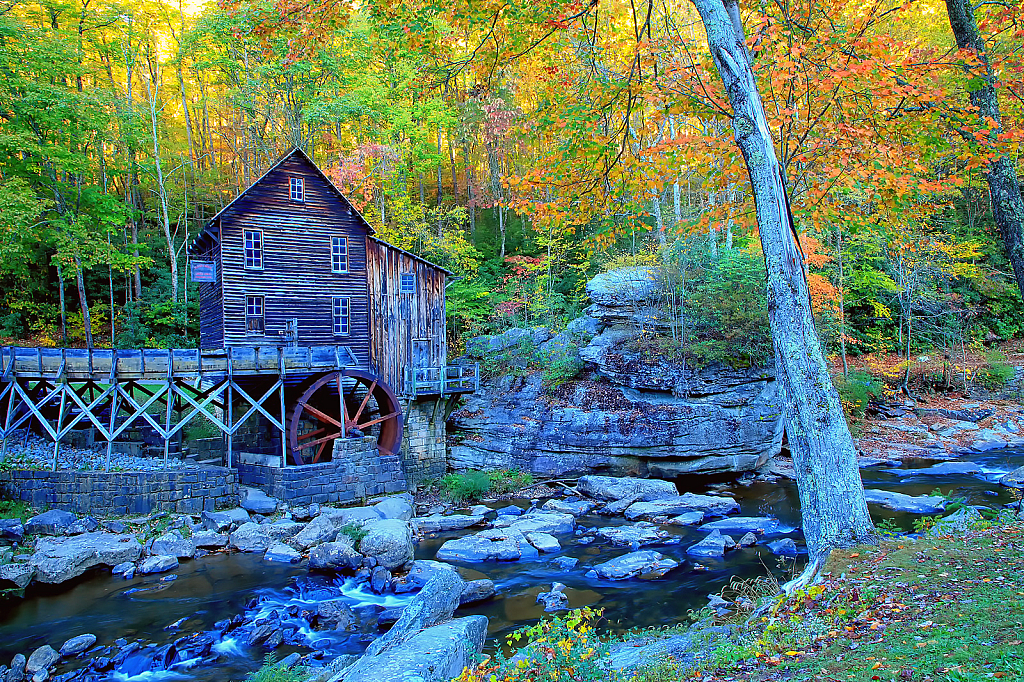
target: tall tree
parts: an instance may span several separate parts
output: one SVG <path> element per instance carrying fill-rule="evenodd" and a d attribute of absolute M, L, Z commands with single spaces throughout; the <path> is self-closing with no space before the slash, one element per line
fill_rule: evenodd
<path fill-rule="evenodd" d="M 877 540 L 863 493 L 854 443 L 837 393 L 833 385 L 819 343 L 811 307 L 804 257 L 799 245 L 782 172 L 767 123 L 745 38 L 737 0 L 693 0 L 706 30 L 709 48 L 731 104 L 734 136 L 745 160 L 755 201 L 758 227 L 767 269 L 768 309 L 778 378 L 785 395 L 786 428 L 798 484 L 804 533 L 811 558 L 806 572 L 790 586 L 799 586 L 814 578 L 833 549 Z"/>
<path fill-rule="evenodd" d="M 1000 76 L 993 67 L 976 19 L 974 8 L 968 0 L 946 0 L 947 13 L 958 47 L 970 53 L 974 63 L 965 62 L 964 69 L 970 81 L 967 86 L 970 101 L 977 114 L 977 130 L 981 131 L 981 137 L 974 133 L 964 135 L 968 142 L 980 141 L 994 147 L 982 169 L 989 190 L 993 219 L 1001 234 L 1006 252 L 1014 271 L 1021 297 L 1024 298 L 1024 204 L 1013 156 L 999 151 L 998 146 L 1004 133 L 997 89 Z M 1014 34 L 1019 39 L 1020 31 Z"/>

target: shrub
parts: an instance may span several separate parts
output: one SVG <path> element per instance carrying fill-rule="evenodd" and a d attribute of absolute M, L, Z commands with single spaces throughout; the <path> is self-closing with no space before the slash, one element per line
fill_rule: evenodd
<path fill-rule="evenodd" d="M 339 535 L 344 535 L 352 539 L 354 545 L 356 548 L 368 533 L 361 524 L 350 522 L 343 525 L 339 530 Z"/>
<path fill-rule="evenodd" d="M 574 344 L 570 344 L 553 352 L 548 356 L 544 373 L 544 383 L 551 388 L 555 388 L 573 379 L 582 371 L 584 364 L 578 355 L 578 347 Z"/>
<path fill-rule="evenodd" d="M 479 500 L 490 490 L 491 480 L 487 473 L 480 471 L 469 471 L 471 472 L 446 474 L 441 480 L 441 495 L 455 502 L 464 502 L 470 500 Z"/>
<path fill-rule="evenodd" d="M 24 522 L 33 515 L 30 507 L 25 502 L 10 500 L 0 500 L 0 518 L 19 518 Z"/>
<path fill-rule="evenodd" d="M 534 478 L 532 474 L 516 469 L 499 469 L 487 473 L 491 493 L 498 494 L 506 494 L 514 492 L 530 486 L 534 483 Z"/>
<path fill-rule="evenodd" d="M 245 677 L 246 682 L 303 682 L 307 679 L 308 671 L 305 667 L 300 666 L 291 668 L 285 668 L 277 662 L 274 654 L 270 653 L 266 657 L 262 666 L 259 670 L 250 673 Z"/>
<path fill-rule="evenodd" d="M 868 402 L 871 397 L 877 398 L 882 396 L 884 385 L 867 372 L 862 370 L 851 370 L 846 377 L 840 376 L 835 378 L 834 383 L 846 411 L 849 417 L 858 419 L 863 418 Z"/>
<path fill-rule="evenodd" d="M 996 389 L 1005 385 L 1015 377 L 1015 368 L 1007 362 L 1006 356 L 1000 351 L 994 350 L 986 353 L 987 366 L 979 370 L 976 376 L 978 381 L 987 388 Z"/>

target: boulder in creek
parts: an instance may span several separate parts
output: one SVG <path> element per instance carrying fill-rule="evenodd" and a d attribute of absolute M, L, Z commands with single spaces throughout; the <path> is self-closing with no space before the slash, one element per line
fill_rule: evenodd
<path fill-rule="evenodd" d="M 637 577 L 654 578 L 661 577 L 673 569 L 679 566 L 679 562 L 658 552 L 650 550 L 643 550 L 623 555 L 606 562 L 595 565 L 585 574 L 589 578 L 599 578 L 611 580 L 622 580 Z"/>
<path fill-rule="evenodd" d="M 673 498 L 679 495 L 674 482 L 656 479 L 645 479 L 629 477 L 618 477 L 590 475 L 579 478 L 576 489 L 592 498 L 611 501 L 629 498 L 635 501 L 647 501 Z"/>
<path fill-rule="evenodd" d="M 536 599 L 536 603 L 543 603 L 545 612 L 551 612 L 569 609 L 569 601 L 567 595 L 563 594 L 566 585 L 556 582 L 552 584 L 552 591 L 539 593 Z"/>
<path fill-rule="evenodd" d="M 278 542 L 283 542 L 293 537 L 305 527 L 305 524 L 283 519 L 269 524 L 263 524 L 267 532 L 273 541 Z"/>
<path fill-rule="evenodd" d="M 350 572 L 355 570 L 362 564 L 363 556 L 352 547 L 351 542 L 340 541 L 321 544 L 313 548 L 309 552 L 308 569 L 313 570 L 343 572 Z"/>
<path fill-rule="evenodd" d="M 73 514 L 63 510 L 51 509 L 28 520 L 24 525 L 24 532 L 31 535 L 49 535 L 54 536 L 64 534 L 70 526 L 77 521 L 77 517 Z"/>
<path fill-rule="evenodd" d="M 242 552 L 265 552 L 271 544 L 271 539 L 266 529 L 263 524 L 258 524 L 250 521 L 239 526 L 235 531 L 230 534 L 229 541 L 230 546 Z"/>
<path fill-rule="evenodd" d="M 1024 466 L 1022 466 L 1006 474 L 999 479 L 999 483 L 1003 486 L 1018 489 L 1024 489 Z"/>
<path fill-rule="evenodd" d="M 520 516 L 523 512 L 522 507 L 512 504 L 495 510 L 497 516 Z"/>
<path fill-rule="evenodd" d="M 963 534 L 970 530 L 971 526 L 983 519 L 981 513 L 973 507 L 963 507 L 950 515 L 938 520 L 932 527 L 928 529 L 927 535 L 931 537 L 937 537 L 947 535 L 954 535 L 958 536 Z"/>
<path fill-rule="evenodd" d="M 240 496 L 240 506 L 248 512 L 264 515 L 274 514 L 276 512 L 279 502 L 276 498 L 271 497 L 261 490 L 254 488 L 248 488 L 243 490 Z"/>
<path fill-rule="evenodd" d="M 191 538 L 183 538 L 179 532 L 175 531 L 170 532 L 160 536 L 154 540 L 150 549 L 150 553 L 154 555 L 160 555 L 173 556 L 180 559 L 185 558 L 190 559 L 195 555 L 196 547 L 194 540 Z"/>
<path fill-rule="evenodd" d="M 794 540 L 790 538 L 783 538 L 768 543 L 767 546 L 770 551 L 777 556 L 796 557 L 798 553 L 798 549 Z"/>
<path fill-rule="evenodd" d="M 703 511 L 694 511 L 690 512 L 686 512 L 668 519 L 667 523 L 672 525 L 687 526 L 695 525 L 703 520 L 705 515 Z"/>
<path fill-rule="evenodd" d="M 329 518 L 337 528 L 350 524 L 365 525 L 369 523 L 381 520 L 381 514 L 373 507 L 361 506 L 357 507 L 340 508 L 324 507 L 321 510 L 320 516 Z"/>
<path fill-rule="evenodd" d="M 675 497 L 635 503 L 625 510 L 624 515 L 630 520 L 677 516 L 685 512 L 696 511 L 701 511 L 707 516 L 724 516 L 740 509 L 734 498 L 721 496 L 713 496 L 687 493 Z"/>
<path fill-rule="evenodd" d="M 384 519 L 397 519 L 403 521 L 408 521 L 413 517 L 414 513 L 413 507 L 409 500 L 404 496 L 400 495 L 386 497 L 372 507 L 380 517 Z"/>
<path fill-rule="evenodd" d="M 535 511 L 531 511 L 518 517 L 510 516 L 502 516 L 495 519 L 494 528 L 512 528 L 524 534 L 534 532 L 538 533 L 559 534 L 572 533 L 575 528 L 575 518 L 572 514 Z"/>
<path fill-rule="evenodd" d="M 94 532 L 65 538 L 49 537 L 40 538 L 36 545 L 35 552 L 29 562 L 35 569 L 35 579 L 44 583 L 60 583 L 80 575 L 90 568 L 99 565 L 114 566 L 126 561 L 136 561 L 143 550 L 134 535 L 118 535 L 102 532 Z"/>
<path fill-rule="evenodd" d="M 191 538 L 197 548 L 219 548 L 227 546 L 228 542 L 228 535 L 209 530 L 194 533 Z"/>
<path fill-rule="evenodd" d="M 382 566 L 376 566 L 372 571 L 370 581 L 370 587 L 373 592 L 377 594 L 383 594 L 389 591 L 391 586 L 392 576 L 391 572 Z"/>
<path fill-rule="evenodd" d="M 374 558 L 379 565 L 391 570 L 397 569 L 414 559 L 414 548 L 412 540 L 412 532 L 408 522 L 396 519 L 384 519 L 371 522 L 362 527 L 368 532 L 359 543 L 359 551 L 365 556 Z"/>
<path fill-rule="evenodd" d="M 219 533 L 233 530 L 250 521 L 249 513 L 245 509 L 239 508 L 234 508 L 229 510 L 214 512 L 204 511 L 202 514 L 202 523 L 205 528 Z"/>
<path fill-rule="evenodd" d="M 25 673 L 29 675 L 34 675 L 38 672 L 44 670 L 48 670 L 60 660 L 60 654 L 48 645 L 43 645 L 35 650 L 29 657 L 25 666 Z"/>
<path fill-rule="evenodd" d="M 460 597 L 460 605 L 464 605 L 481 602 L 492 597 L 496 594 L 496 587 L 493 581 L 489 579 L 476 579 L 478 580 L 466 581 Z"/>
<path fill-rule="evenodd" d="M 426 533 L 441 532 L 456 530 L 460 530 L 485 523 L 485 517 L 481 515 L 467 515 L 461 514 L 447 515 L 435 514 L 429 516 L 416 518 L 415 522 L 420 532 Z"/>
<path fill-rule="evenodd" d="M 596 535 L 609 541 L 614 545 L 629 546 L 637 545 L 636 547 L 661 542 L 670 535 L 654 524 L 642 521 L 628 525 L 605 527 L 596 529 Z"/>
<path fill-rule="evenodd" d="M 589 514 L 598 504 L 592 500 L 578 499 L 568 500 L 550 499 L 540 508 L 544 511 L 560 513 L 567 513 L 577 517 Z"/>
<path fill-rule="evenodd" d="M 304 550 L 323 543 L 332 542 L 338 535 L 337 527 L 330 517 L 325 515 L 320 515 L 309 522 L 286 542 L 299 550 Z"/>
<path fill-rule="evenodd" d="M 743 535 L 737 543 L 739 547 L 747 547 L 754 546 L 758 544 L 758 537 L 754 533 L 748 532 Z"/>
<path fill-rule="evenodd" d="M 891 468 L 882 470 L 888 473 L 894 474 L 902 478 L 925 476 L 970 475 L 975 475 L 983 473 L 981 467 L 972 462 L 963 462 L 949 461 L 939 463 L 927 468 L 911 469 Z"/>
<path fill-rule="evenodd" d="M 173 556 L 166 556 L 155 555 L 146 558 L 137 568 L 137 573 L 142 574 L 147 574 L 160 573 L 172 570 L 178 567 L 179 563 L 177 558 Z"/>
<path fill-rule="evenodd" d="M 266 622 L 254 628 L 247 638 L 247 645 L 251 647 L 261 646 L 265 649 L 275 649 L 283 643 L 283 634 L 281 630 L 279 622 Z"/>
<path fill-rule="evenodd" d="M 61 647 L 59 651 L 60 656 L 66 658 L 77 656 L 92 647 L 97 642 L 97 637 L 92 634 L 82 634 L 67 640 Z"/>
<path fill-rule="evenodd" d="M 0 539 L 9 541 L 20 542 L 24 537 L 25 533 L 25 529 L 20 519 L 0 519 Z"/>
<path fill-rule="evenodd" d="M 865 498 L 868 503 L 878 504 L 890 509 L 912 513 L 927 514 L 937 513 L 945 508 L 947 501 L 944 497 L 936 496 L 913 496 L 901 493 L 868 488 L 865 492 Z"/>
<path fill-rule="evenodd" d="M 321 602 L 317 606 L 316 622 L 318 630 L 330 630 L 349 631 L 353 629 L 357 621 L 356 615 L 344 600 L 337 599 Z"/>
<path fill-rule="evenodd" d="M 296 563 L 301 560 L 301 556 L 298 551 L 288 545 L 277 541 L 269 546 L 264 555 L 263 560 L 284 563 Z"/>
<path fill-rule="evenodd" d="M 528 532 L 524 534 L 530 544 L 534 546 L 540 553 L 555 553 L 561 550 L 561 545 L 555 537 L 547 533 L 537 532 Z"/>
<path fill-rule="evenodd" d="M 718 530 L 713 530 L 709 535 L 700 541 L 688 547 L 686 551 L 687 555 L 697 557 L 720 557 L 724 556 L 728 543 L 725 536 Z"/>
<path fill-rule="evenodd" d="M 446 541 L 439 549 L 436 555 L 437 559 L 444 561 L 480 562 L 492 560 L 503 561 L 515 561 L 523 559 L 537 558 L 540 554 L 529 542 L 523 533 L 514 528 L 494 528 L 470 535 Z"/>
<path fill-rule="evenodd" d="M 27 660 L 24 654 L 18 653 L 12 659 L 10 669 L 7 674 L 6 682 L 20 682 L 24 679 L 25 668 Z"/>
<path fill-rule="evenodd" d="M 396 577 L 393 581 L 393 591 L 397 594 L 402 594 L 422 589 L 438 571 L 446 571 L 457 572 L 456 566 L 438 561 L 428 560 L 414 560 L 411 565 L 409 571 L 403 576 Z"/>
<path fill-rule="evenodd" d="M 793 531 L 794 529 L 781 523 L 778 519 L 767 517 L 744 517 L 738 516 L 718 520 L 704 524 L 697 529 L 707 532 L 717 530 L 723 533 L 749 533 L 764 534 L 785 533 Z"/>
<path fill-rule="evenodd" d="M 26 563 L 11 563 L 0 566 L 0 589 L 6 589 L 12 586 L 18 589 L 24 589 L 30 584 L 35 574 L 36 570 L 34 566 Z"/>

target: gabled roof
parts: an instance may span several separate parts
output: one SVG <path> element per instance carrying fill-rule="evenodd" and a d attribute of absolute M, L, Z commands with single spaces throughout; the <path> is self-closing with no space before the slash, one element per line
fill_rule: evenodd
<path fill-rule="evenodd" d="M 309 163 L 326 183 L 349 208 L 352 212 L 367 229 L 371 235 L 376 232 L 365 218 L 344 194 L 323 171 L 301 148 L 292 147 L 258 178 L 206 222 L 200 232 L 189 246 L 189 252 L 193 251 L 200 246 L 200 243 L 208 238 L 217 239 L 212 229 L 218 219 L 253 188 L 283 163 L 294 155 L 298 154 Z"/>

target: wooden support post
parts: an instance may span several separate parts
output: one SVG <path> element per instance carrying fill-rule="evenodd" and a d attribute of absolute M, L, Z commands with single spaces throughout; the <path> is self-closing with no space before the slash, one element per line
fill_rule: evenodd
<path fill-rule="evenodd" d="M 12 383 L 8 383 L 7 389 L 8 397 L 2 444 L 0 447 L 0 463 L 4 463 L 10 433 L 12 414 L 16 393 Z M 17 380 L 12 377 L 12 382 Z"/>
<path fill-rule="evenodd" d="M 226 391 L 227 399 L 227 465 L 230 469 L 233 465 L 233 434 L 234 430 L 233 419 L 233 390 L 234 386 L 233 377 L 232 354 L 232 349 L 229 345 L 227 349 L 227 360 L 228 382 Z"/>
<path fill-rule="evenodd" d="M 281 446 L 281 468 L 287 467 L 287 432 L 288 426 L 286 418 L 285 391 L 285 373 L 286 373 L 283 355 L 283 347 L 278 347 L 278 367 L 280 386 L 279 390 L 281 419 L 282 429 L 280 430 Z"/>

